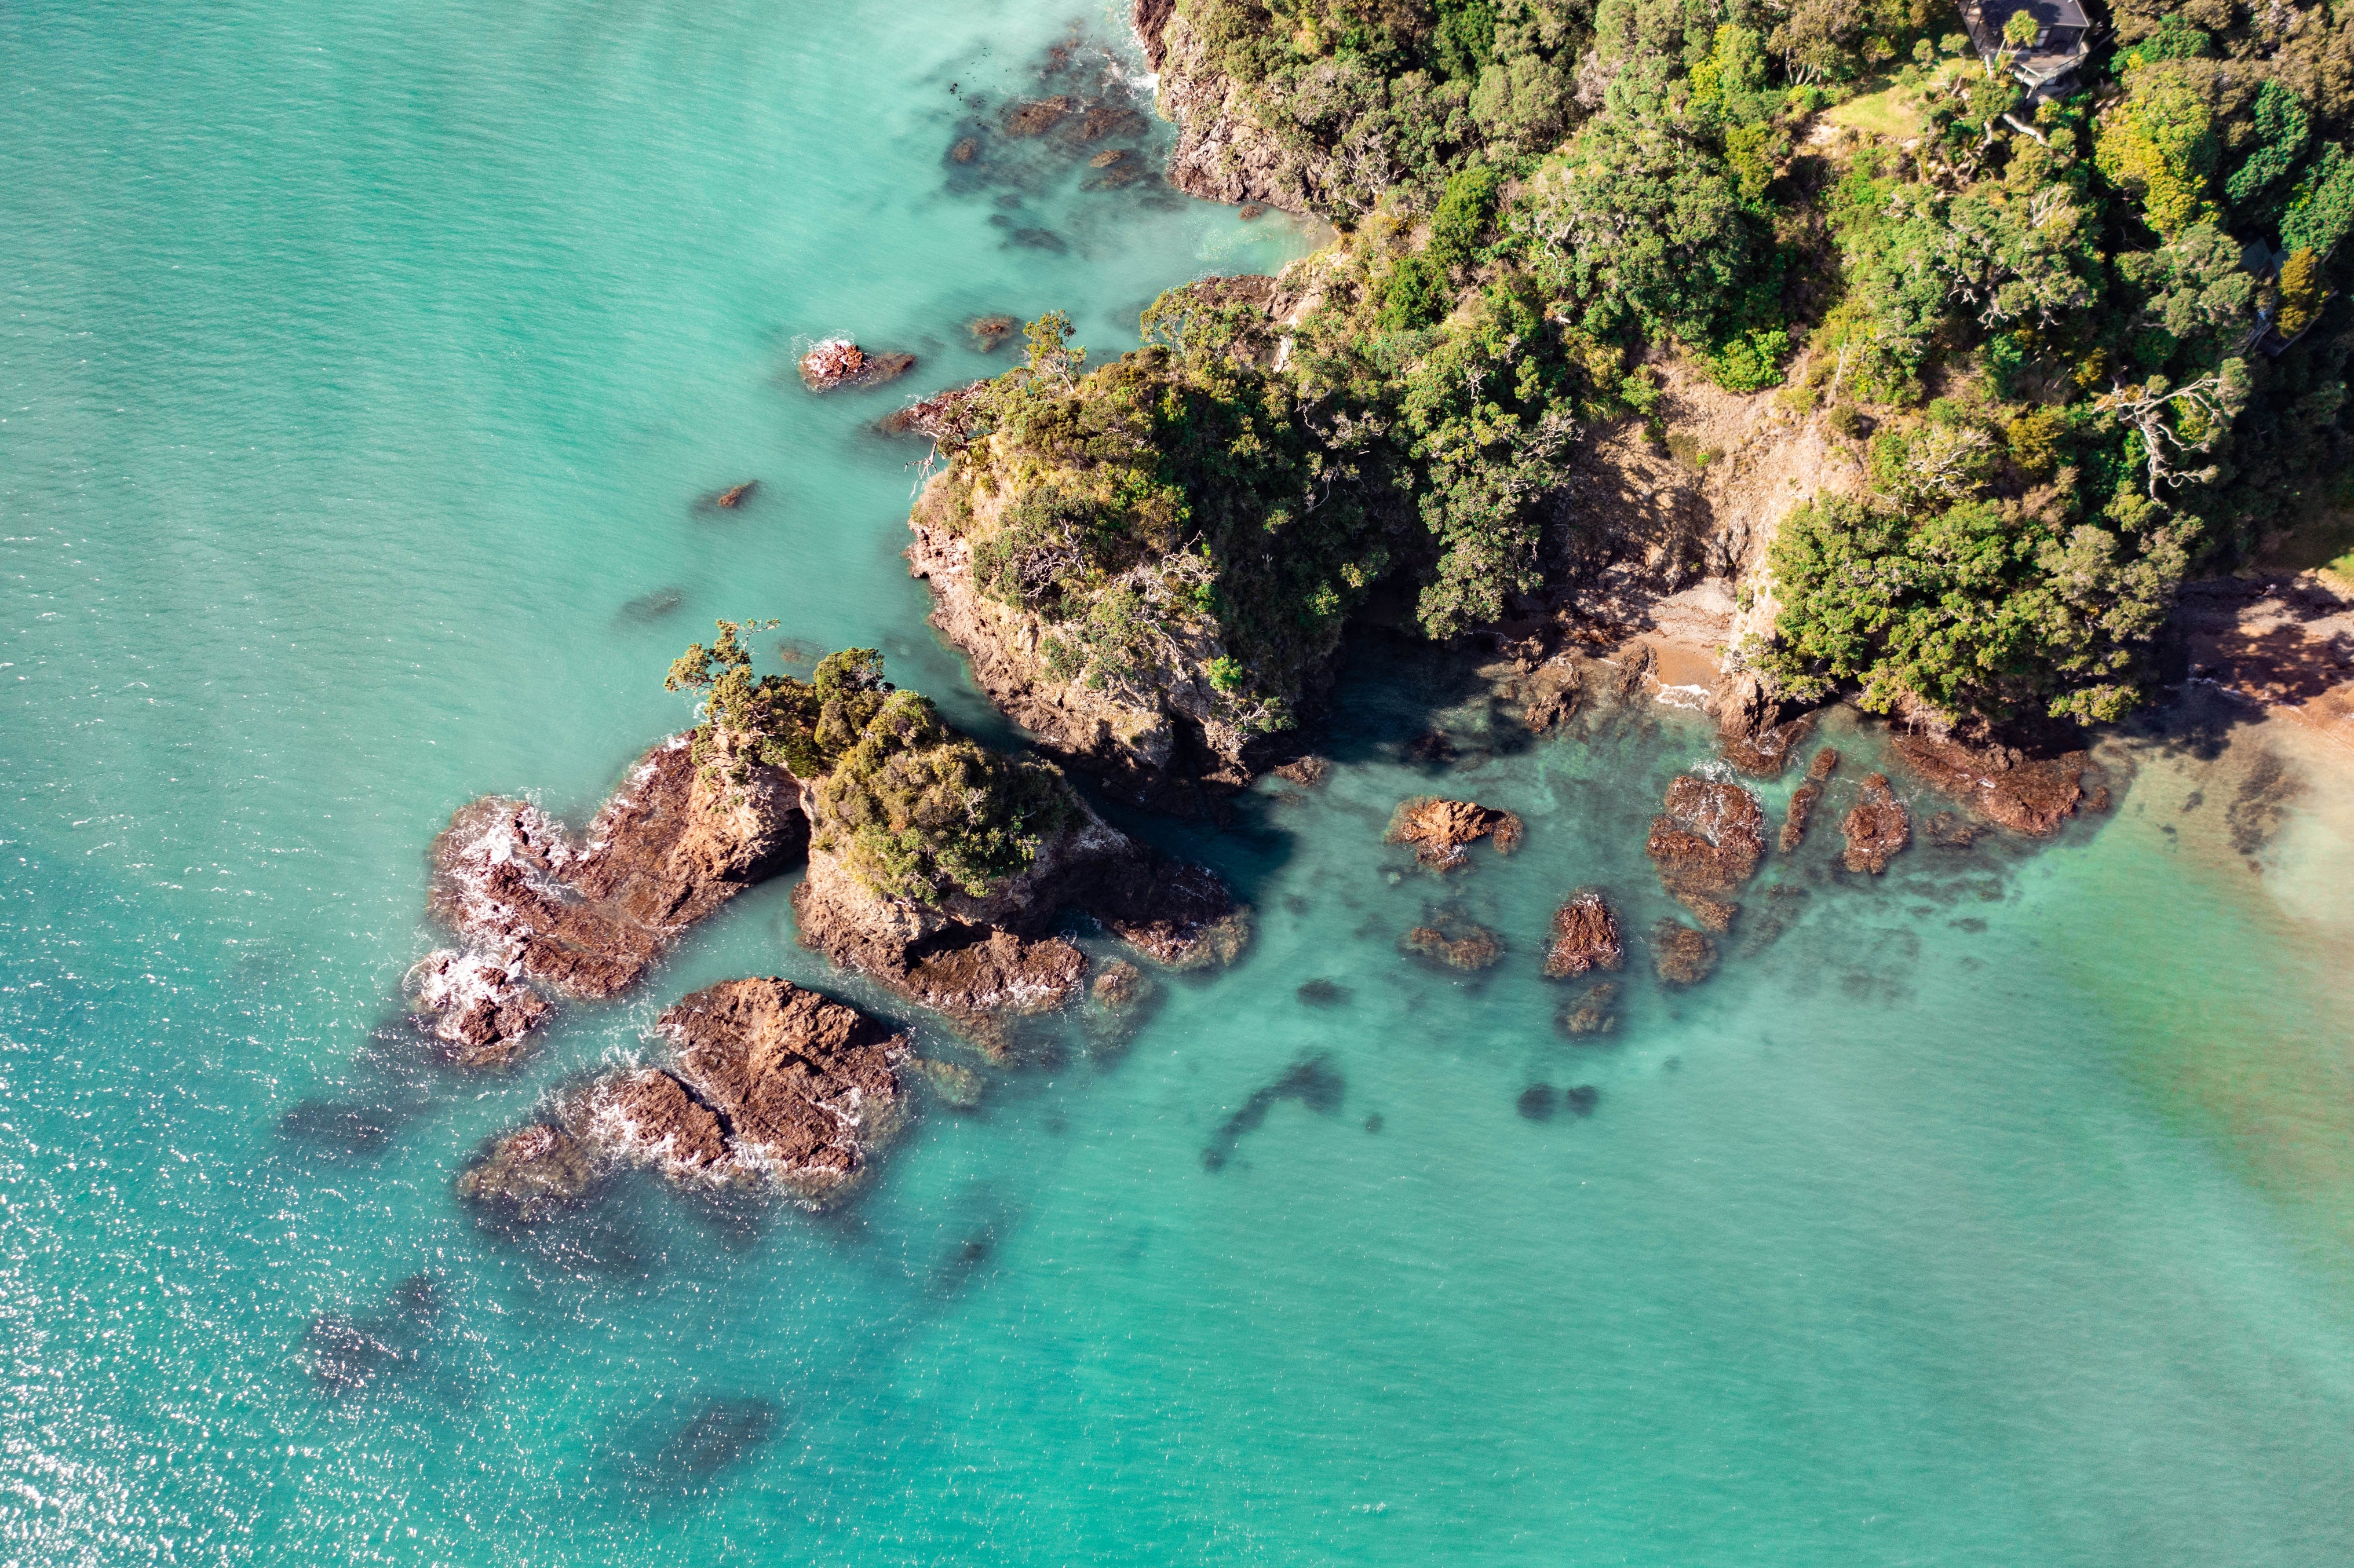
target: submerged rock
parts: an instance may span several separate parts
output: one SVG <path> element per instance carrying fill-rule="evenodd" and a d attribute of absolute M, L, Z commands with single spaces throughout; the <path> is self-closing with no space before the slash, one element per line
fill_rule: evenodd
<path fill-rule="evenodd" d="M 1489 809 L 1476 803 L 1427 797 L 1413 797 L 1396 807 L 1384 842 L 1412 845 L 1422 863 L 1442 872 L 1467 863 L 1466 846 L 1484 836 L 1491 839 L 1499 853 L 1511 854 L 1519 845 L 1523 832 L 1520 818 L 1510 812 Z"/>
<path fill-rule="evenodd" d="M 801 356 L 797 366 L 804 385 L 812 392 L 824 393 L 846 388 L 879 386 L 912 369 L 917 361 L 914 355 L 904 353 L 870 353 L 845 337 L 821 340 Z"/>
<path fill-rule="evenodd" d="M 1559 1095 L 1554 1086 L 1547 1083 L 1537 1083 L 1525 1087 L 1515 1100 L 1517 1113 L 1524 1118 L 1538 1121 L 1551 1121 L 1558 1107 Z"/>
<path fill-rule="evenodd" d="M 1755 794 L 1734 783 L 1684 775 L 1673 779 L 1667 793 L 1664 814 L 1655 818 L 1647 842 L 1647 853 L 1654 862 L 1664 888 L 1712 929 L 1724 929 L 1736 907 L 1718 895 L 1735 890 L 1754 874 L 1765 852 L 1763 808 Z"/>
<path fill-rule="evenodd" d="M 1552 938 L 1545 954 L 1543 971 L 1547 978 L 1564 978 L 1598 969 L 1616 971 L 1622 965 L 1624 954 L 1618 922 L 1601 891 L 1585 888 L 1575 895 L 1558 909 L 1553 922 Z"/>
<path fill-rule="evenodd" d="M 1056 95 L 1049 98 L 1021 101 L 1008 107 L 1001 123 L 1002 133 L 1013 139 L 1025 139 L 1044 134 L 1077 111 L 1077 101 L 1066 95 Z"/>
<path fill-rule="evenodd" d="M 1314 755 L 1306 755 L 1282 764 L 1272 769 L 1278 776 L 1308 789 L 1319 788 L 1329 779 L 1331 765 L 1328 758 Z"/>
<path fill-rule="evenodd" d="M 1296 999 L 1304 1005 L 1320 1008 L 1329 1008 L 1345 1005 L 1351 997 L 1348 988 L 1332 980 L 1319 978 L 1303 982 L 1295 991 Z"/>
<path fill-rule="evenodd" d="M 1479 970 L 1491 967 L 1503 954 L 1502 943 L 1495 932 L 1455 915 L 1440 915 L 1434 923 L 1415 927 L 1403 940 L 1402 948 L 1450 968 L 1466 970 Z"/>
<path fill-rule="evenodd" d="M 1967 849 L 1975 843 L 1980 829 L 1955 811 L 1944 810 L 1930 814 L 1923 824 L 1924 835 L 1930 844 L 1942 848 Z"/>
<path fill-rule="evenodd" d="M 1319 1053 L 1301 1058 L 1273 1083 L 1256 1091 L 1215 1132 L 1202 1154 L 1205 1168 L 1214 1172 L 1225 1166 L 1241 1138 L 1262 1125 L 1274 1104 L 1294 1099 L 1319 1115 L 1330 1115 L 1341 1108 L 1346 1085 L 1329 1053 Z"/>
<path fill-rule="evenodd" d="M 1602 981 L 1589 986 L 1565 1001 L 1556 1014 L 1556 1026 L 1564 1033 L 1575 1038 L 1607 1033 L 1617 1026 L 1616 1006 L 1620 993 L 1618 981 Z"/>
<path fill-rule="evenodd" d="M 1919 731 L 1900 731 L 1892 737 L 1892 749 L 1900 762 L 1928 786 L 1999 825 L 2030 836 L 2048 836 L 2086 800 L 2082 779 L 2091 765 L 2088 754 L 2078 748 L 2033 756 L 2020 747 L 1996 745 L 1980 747 Z"/>
<path fill-rule="evenodd" d="M 557 1124 L 543 1121 L 502 1135 L 460 1175 L 456 1188 L 461 1197 L 504 1212 L 526 1224 L 536 1223 L 569 1208 L 592 1193 L 610 1169 L 611 1162 Z"/>
<path fill-rule="evenodd" d="M 1840 756 L 1835 748 L 1826 747 L 1819 749 L 1809 764 L 1805 781 L 1795 790 L 1787 809 L 1785 820 L 1779 833 L 1777 847 L 1784 855 L 1793 853 L 1802 843 L 1813 812 L 1824 793 L 1824 783 L 1836 768 Z"/>
<path fill-rule="evenodd" d="M 1016 316 L 1003 313 L 991 313 L 972 318 L 964 324 L 976 350 L 985 354 L 993 353 L 1022 333 L 1022 323 Z"/>
<path fill-rule="evenodd" d="M 1859 799 L 1841 823 L 1846 844 L 1842 862 L 1850 872 L 1882 874 L 1893 857 L 1909 844 L 1911 836 L 1909 816 L 1902 801 L 1894 796 L 1885 775 L 1875 772 L 1861 779 Z"/>
<path fill-rule="evenodd" d="M 1717 962 L 1717 948 L 1706 935 L 1675 920 L 1663 918 L 1655 925 L 1652 934 L 1653 962 L 1656 974 L 1664 984 L 1684 986 L 1697 983 L 1711 975 Z"/>
<path fill-rule="evenodd" d="M 981 1073 L 960 1064 L 934 1058 L 911 1059 L 910 1067 L 933 1086 L 943 1103 L 955 1109 L 969 1110 L 981 1105 L 985 1092 L 985 1080 Z"/>
<path fill-rule="evenodd" d="M 440 1288 L 429 1274 L 420 1273 L 408 1277 L 387 1293 L 384 1311 L 364 1317 L 347 1313 L 323 1313 L 313 1319 L 305 1332 L 300 1359 L 317 1390 L 333 1397 L 347 1399 L 401 1379 L 422 1364 L 441 1310 Z"/>
<path fill-rule="evenodd" d="M 733 510 L 740 508 L 755 497 L 759 490 L 759 482 L 754 479 L 704 497 L 703 504 L 708 508 L 721 510 Z"/>

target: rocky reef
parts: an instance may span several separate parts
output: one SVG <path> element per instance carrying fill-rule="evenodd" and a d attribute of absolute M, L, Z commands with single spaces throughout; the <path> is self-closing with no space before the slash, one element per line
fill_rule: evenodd
<path fill-rule="evenodd" d="M 1825 785 L 1838 766 L 1840 755 L 1834 747 L 1825 747 L 1819 749 L 1808 765 L 1805 779 L 1793 793 L 1786 810 L 1786 817 L 1778 833 L 1777 848 L 1785 856 L 1796 851 L 1803 842 L 1814 810 L 1824 792 Z"/>
<path fill-rule="evenodd" d="M 1564 978 L 1598 969 L 1616 971 L 1623 964 L 1624 951 L 1617 919 L 1601 891 L 1585 888 L 1566 900 L 1553 916 L 1551 940 L 1545 952 L 1543 971 L 1547 978 Z"/>
<path fill-rule="evenodd" d="M 561 1097 L 553 1116 L 499 1137 L 461 1174 L 460 1196 L 502 1216 L 534 1224 L 581 1202 L 620 1166 L 641 1166 L 690 1187 L 765 1187 L 816 1207 L 840 1201 L 904 1121 L 910 1039 L 848 1006 L 773 977 L 726 981 L 688 996 L 659 1015 L 654 1029 L 672 1047 L 670 1064 L 608 1073 Z"/>
<path fill-rule="evenodd" d="M 798 862 L 808 842 L 798 782 L 780 767 L 747 767 L 730 780 L 697 766 L 689 736 L 678 736 L 648 751 L 579 836 L 527 800 L 489 796 L 461 809 L 433 844 L 429 910 L 461 938 L 465 948 L 429 954 L 412 972 L 410 982 L 421 1016 L 464 1065 L 486 1065 L 507 1061 L 551 1009 L 532 987 L 582 1000 L 610 997 L 635 981 L 679 933 L 751 885 Z"/>
<path fill-rule="evenodd" d="M 1667 892 L 1691 911 L 1710 931 L 1727 929 L 1738 907 L 1722 896 L 1737 889 L 1753 875 L 1765 853 L 1763 810 L 1757 797 L 1736 783 L 1681 774 L 1668 788 L 1663 813 L 1654 819 L 1646 846 Z"/>
<path fill-rule="evenodd" d="M 1845 842 L 1843 863 L 1849 871 L 1877 875 L 1884 872 L 1893 857 L 1909 844 L 1911 837 L 1910 817 L 1903 802 L 1894 795 L 1886 776 L 1877 772 L 1867 775 L 1861 782 L 1858 800 L 1840 824 Z"/>
<path fill-rule="evenodd" d="M 2087 752 L 2062 745 L 2032 749 L 1997 743 L 1977 746 L 1924 730 L 1903 730 L 1893 736 L 1891 748 L 1899 762 L 1928 786 L 1999 826 L 2030 836 L 2047 836 L 2089 800 L 2083 781 L 2092 761 Z M 2105 789 L 2089 798 L 2097 809 L 2106 806 Z"/>
<path fill-rule="evenodd" d="M 1404 950 L 1451 969 L 1476 971 L 1492 967 L 1503 955 L 1503 943 L 1497 933 L 1455 912 L 1443 911 L 1409 931 L 1400 945 Z"/>
<path fill-rule="evenodd" d="M 1678 987 L 1695 984 L 1707 978 L 1716 967 L 1718 956 L 1714 943 L 1705 934 L 1673 919 L 1657 921 L 1650 937 L 1655 974 L 1662 983 Z"/>
<path fill-rule="evenodd" d="M 879 386 L 907 373 L 917 364 L 916 355 L 901 352 L 872 354 L 848 338 L 829 338 L 817 343 L 799 358 L 798 368 L 801 380 L 811 391 L 822 394 L 844 389 Z"/>
<path fill-rule="evenodd" d="M 1484 807 L 1474 802 L 1422 796 L 1406 799 L 1395 809 L 1384 836 L 1384 842 L 1410 845 L 1422 863 L 1442 873 L 1468 863 L 1468 845 L 1488 837 L 1500 854 L 1509 855 L 1519 847 L 1524 830 L 1520 819 L 1511 812 Z"/>

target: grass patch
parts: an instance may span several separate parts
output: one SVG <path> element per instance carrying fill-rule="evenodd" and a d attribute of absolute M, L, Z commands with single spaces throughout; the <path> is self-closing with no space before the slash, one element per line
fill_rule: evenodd
<path fill-rule="evenodd" d="M 1893 85 L 1882 90 L 1850 100 L 1826 111 L 1825 117 L 1832 123 L 1899 141 L 1918 137 L 1924 129 L 1908 90 Z"/>

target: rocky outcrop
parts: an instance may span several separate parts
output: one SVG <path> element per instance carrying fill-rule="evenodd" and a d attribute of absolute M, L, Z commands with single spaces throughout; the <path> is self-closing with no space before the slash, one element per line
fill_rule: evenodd
<path fill-rule="evenodd" d="M 1217 47 L 1197 30 L 1188 17 L 1152 0 L 1135 0 L 1136 20 L 1159 78 L 1157 98 L 1160 112 L 1179 126 L 1179 141 L 1170 159 L 1169 177 L 1182 191 L 1200 198 L 1230 204 L 1257 203 L 1298 213 L 1309 211 L 1311 189 L 1321 171 L 1254 121 L 1244 87 L 1225 74 Z M 1147 31 L 1149 12 L 1161 16 L 1158 31 Z"/>
<path fill-rule="evenodd" d="M 1672 781 L 1666 796 L 1664 812 L 1654 820 L 1646 846 L 1665 888 L 1712 930 L 1726 929 L 1737 907 L 1722 896 L 1736 889 L 1754 874 L 1765 853 L 1763 810 L 1757 797 L 1733 782 L 1682 774 Z"/>
<path fill-rule="evenodd" d="M 798 367 L 801 380 L 811 391 L 822 394 L 843 389 L 880 386 L 911 370 L 917 361 L 914 355 L 906 353 L 871 354 L 848 338 L 833 338 L 819 341 L 799 359 Z"/>
<path fill-rule="evenodd" d="M 671 1063 L 605 1074 L 564 1097 L 556 1117 L 499 1138 L 459 1179 L 462 1197 L 527 1222 L 543 1219 L 586 1198 L 619 1165 L 643 1166 L 685 1186 L 766 1188 L 817 1206 L 839 1200 L 864 1176 L 875 1156 L 904 1122 L 910 1040 L 852 1008 L 775 977 L 726 981 L 691 995 L 662 1013 L 654 1027 L 672 1047 Z"/>
<path fill-rule="evenodd" d="M 1891 748 L 1901 764 L 1928 786 L 1998 825 L 2031 836 L 2048 836 L 2088 799 L 2082 781 L 2092 762 L 2086 751 L 2054 747 L 2039 753 L 2002 744 L 1975 746 L 1915 729 L 1893 735 Z"/>
<path fill-rule="evenodd" d="M 1834 747 L 1826 747 L 1819 749 L 1809 764 L 1805 779 L 1794 792 L 1787 807 L 1785 821 L 1779 832 L 1777 848 L 1785 855 L 1791 853 L 1802 843 L 1813 812 L 1824 792 L 1825 784 L 1838 765 L 1840 754 Z"/>
<path fill-rule="evenodd" d="M 467 1068 L 506 1065 L 523 1050 L 526 1036 L 554 1012 L 552 1004 L 519 980 L 514 963 L 477 951 L 439 949 L 420 960 L 407 978 L 416 1013 L 432 1036 L 443 1044 L 454 1064 Z"/>
<path fill-rule="evenodd" d="M 883 434 L 891 436 L 917 435 L 936 442 L 954 443 L 967 439 L 990 383 L 979 381 L 943 391 L 891 413 L 877 422 L 876 429 Z"/>
<path fill-rule="evenodd" d="M 1845 844 L 1843 863 L 1849 871 L 1880 875 L 1891 861 L 1911 842 L 1910 817 L 1903 802 L 1894 796 L 1886 775 L 1875 772 L 1861 779 L 1859 799 L 1841 822 Z"/>
<path fill-rule="evenodd" d="M 687 736 L 679 736 L 647 752 L 579 838 L 529 800 L 487 797 L 461 809 L 433 846 L 429 910 L 465 940 L 464 952 L 431 954 L 412 976 L 430 1028 L 470 1065 L 506 1060 L 548 1010 L 526 985 L 584 1000 L 609 997 L 635 981 L 680 932 L 755 883 L 800 861 L 808 842 L 797 780 L 781 768 L 754 765 L 734 784 L 695 765 Z"/>
<path fill-rule="evenodd" d="M 972 575 L 971 547 L 965 538 L 928 517 L 929 490 L 910 518 L 916 540 L 907 552 L 912 575 L 928 582 L 935 598 L 932 624 L 967 657 L 975 680 L 994 704 L 1060 762 L 1098 778 L 1108 794 L 1130 803 L 1181 812 L 1199 808 L 1205 788 L 1232 790 L 1248 784 L 1255 771 L 1244 759 L 1251 738 L 1225 719 L 1207 667 L 1219 650 L 1208 643 L 1183 650 L 1185 663 L 1146 698 L 1058 678 L 1048 670 L 1044 656 L 1045 629 L 1035 617 L 978 592 Z"/>
<path fill-rule="evenodd" d="M 1022 323 L 1016 316 L 1001 313 L 986 314 L 970 319 L 964 325 L 975 349 L 983 354 L 993 353 L 1022 332 Z"/>
<path fill-rule="evenodd" d="M 1543 972 L 1548 978 L 1563 978 L 1598 969 L 1616 971 L 1623 964 L 1624 949 L 1617 920 L 1602 892 L 1588 888 L 1575 895 L 1561 906 L 1553 918 L 1550 943 L 1545 953 Z"/>
<path fill-rule="evenodd" d="M 800 939 L 843 967 L 867 975 L 920 1005 L 968 1021 L 993 1013 L 1027 1013 L 1055 1010 L 1076 996 L 1087 969 L 1086 955 L 1048 929 L 1059 910 L 1075 906 L 1097 917 L 1110 934 L 1157 962 L 1177 969 L 1232 961 L 1247 940 L 1248 920 L 1212 872 L 1161 854 L 1089 816 L 1041 846 L 1032 866 L 984 898 L 950 892 L 931 904 L 883 896 L 866 885 L 837 855 L 818 850 L 792 899 Z"/>
<path fill-rule="evenodd" d="M 1510 855 L 1519 845 L 1524 831 L 1520 819 L 1512 813 L 1468 802 L 1425 796 L 1407 799 L 1395 809 L 1384 842 L 1412 846 L 1422 863 L 1442 872 L 1468 863 L 1467 846 L 1483 837 L 1490 839 L 1499 853 Z"/>
<path fill-rule="evenodd" d="M 1163 32 L 1176 7 L 1176 0 L 1131 0 L 1131 23 L 1144 50 L 1149 69 L 1156 73 L 1161 70 L 1166 54 Z"/>

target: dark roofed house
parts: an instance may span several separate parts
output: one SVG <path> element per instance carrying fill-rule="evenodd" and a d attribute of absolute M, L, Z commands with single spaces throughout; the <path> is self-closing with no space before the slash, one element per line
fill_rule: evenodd
<path fill-rule="evenodd" d="M 2010 54 L 2012 74 L 2038 98 L 2052 95 L 2088 57 L 2096 28 L 2082 0 L 1967 0 L 1962 8 L 1965 24 L 1972 42 L 1990 67 L 2003 52 Z M 2038 31 L 2032 41 L 2020 46 L 2007 42 L 2005 34 L 2012 16 L 2022 12 L 2033 19 Z"/>

